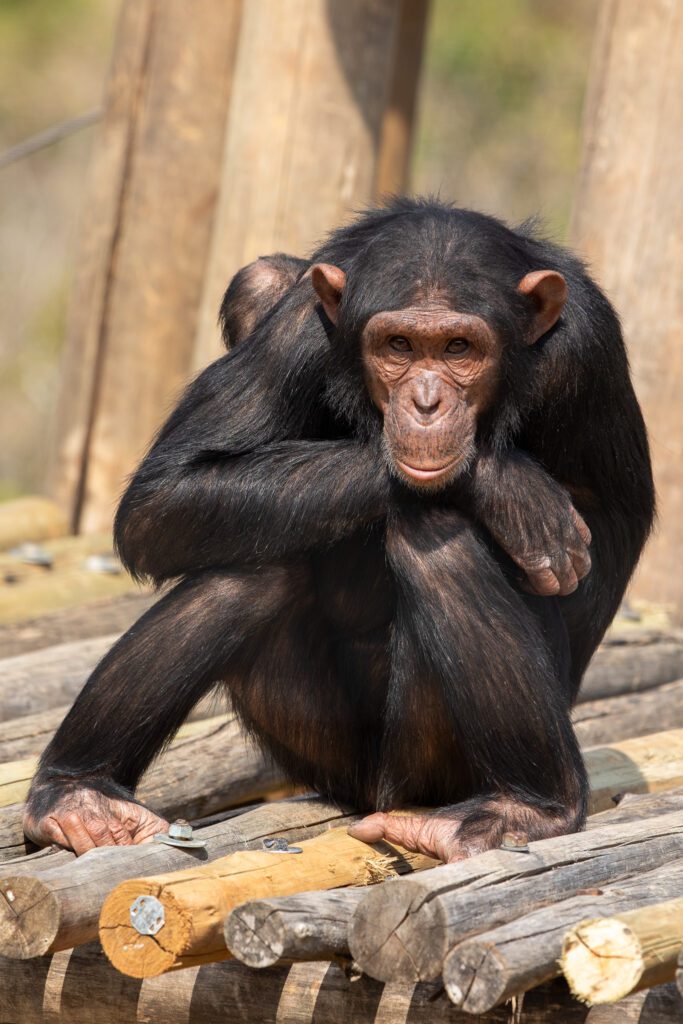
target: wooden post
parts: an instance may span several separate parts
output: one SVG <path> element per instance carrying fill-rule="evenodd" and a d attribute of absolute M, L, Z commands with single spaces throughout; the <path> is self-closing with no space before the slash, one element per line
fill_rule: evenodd
<path fill-rule="evenodd" d="M 651 0 L 646 4 L 627 0 L 605 0 L 599 6 L 600 17 L 585 119 L 583 163 L 576 198 L 572 235 L 575 246 L 584 253 L 623 318 L 636 387 L 649 429 L 658 492 L 659 526 L 648 547 L 633 586 L 633 595 L 655 602 L 671 602 L 683 618 L 683 574 L 673 571 L 683 549 L 683 490 L 680 473 L 683 456 L 683 347 L 680 340 L 683 327 L 683 110 L 683 5 L 677 0 Z"/>
<path fill-rule="evenodd" d="M 603 917 L 584 921 L 571 930 L 565 938 L 562 954 L 562 969 L 573 993 L 590 1005 L 615 1002 L 637 989 L 647 988 L 674 980 L 679 955 L 683 949 L 683 897 L 625 912 L 612 917 Z"/>
<path fill-rule="evenodd" d="M 201 289 L 216 199 L 225 123 L 240 16 L 241 0 L 124 0 L 107 91 L 105 120 L 93 160 L 84 213 L 84 228 L 71 300 L 63 370 L 63 388 L 52 491 L 59 502 L 70 509 L 73 529 L 109 529 L 115 503 L 128 473 L 132 470 L 189 373 Z"/>
<path fill-rule="evenodd" d="M 220 194 L 203 296 L 194 367 L 201 368 L 222 352 L 217 325 L 218 308 L 228 281 L 239 268 L 260 255 L 280 250 L 303 256 L 329 231 L 373 198 L 383 118 L 392 78 L 394 49 L 402 6 L 394 0 L 261 0 L 245 4 L 226 138 Z"/>

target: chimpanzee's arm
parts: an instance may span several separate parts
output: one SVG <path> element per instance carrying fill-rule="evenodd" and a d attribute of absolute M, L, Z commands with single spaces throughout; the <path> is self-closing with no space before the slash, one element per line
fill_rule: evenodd
<path fill-rule="evenodd" d="M 245 344 L 210 366 L 190 387 L 137 472 L 123 498 L 115 522 L 115 539 L 124 563 L 135 574 L 159 581 L 206 569 L 271 562 L 321 544 L 330 543 L 385 514 L 389 498 L 389 478 L 378 448 L 346 438 L 329 440 L 329 424 L 325 425 L 321 398 L 328 355 L 328 339 L 315 310 L 316 299 L 308 280 L 297 283 Z"/>

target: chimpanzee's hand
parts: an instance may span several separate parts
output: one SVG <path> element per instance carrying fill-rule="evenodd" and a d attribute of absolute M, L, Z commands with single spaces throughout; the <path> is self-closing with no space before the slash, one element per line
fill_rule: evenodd
<path fill-rule="evenodd" d="M 522 455 L 492 458 L 482 461 L 475 471 L 475 507 L 477 516 L 500 546 L 525 574 L 525 589 L 540 596 L 565 596 L 571 594 L 591 569 L 591 561 L 588 549 L 591 542 L 590 530 L 574 507 L 567 491 L 547 474 L 536 462 Z"/>
<path fill-rule="evenodd" d="M 54 844 L 73 849 L 77 856 L 98 846 L 136 845 L 150 840 L 154 834 L 167 831 L 168 823 L 141 804 L 114 796 L 108 795 L 88 786 L 71 783 L 51 783 L 34 787 L 27 803 L 23 823 L 25 834 L 39 846 Z"/>

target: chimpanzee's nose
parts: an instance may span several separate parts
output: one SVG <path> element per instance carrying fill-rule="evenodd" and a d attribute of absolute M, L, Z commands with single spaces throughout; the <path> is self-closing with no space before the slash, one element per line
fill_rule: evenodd
<path fill-rule="evenodd" d="M 412 396 L 414 405 L 419 414 L 423 417 L 432 418 L 438 413 L 441 402 L 440 390 L 438 377 L 424 376 L 417 381 Z"/>

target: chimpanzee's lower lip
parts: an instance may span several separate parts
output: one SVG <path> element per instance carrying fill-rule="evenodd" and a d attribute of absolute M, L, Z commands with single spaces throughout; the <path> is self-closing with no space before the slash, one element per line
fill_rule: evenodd
<path fill-rule="evenodd" d="M 455 466 L 459 460 L 456 458 L 440 467 L 425 469 L 411 466 L 404 462 L 397 460 L 397 464 L 404 474 L 418 480 L 430 480 L 442 476 Z"/>

